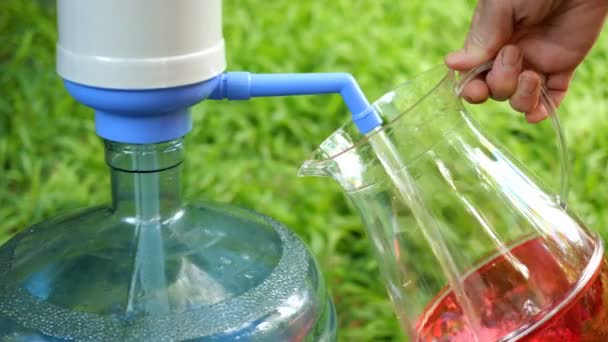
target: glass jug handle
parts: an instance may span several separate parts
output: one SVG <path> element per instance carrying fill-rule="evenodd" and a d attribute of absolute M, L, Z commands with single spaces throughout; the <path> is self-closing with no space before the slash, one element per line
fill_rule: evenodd
<path fill-rule="evenodd" d="M 541 93 L 540 100 L 547 112 L 555 131 L 559 157 L 561 162 L 560 179 L 560 185 L 559 192 L 557 196 L 557 203 L 565 210 L 567 203 L 567 199 L 569 188 L 569 183 L 568 179 L 569 175 L 569 165 L 568 154 L 565 136 L 558 118 L 556 114 L 556 108 L 550 97 L 547 89 L 544 84 L 541 87 Z M 494 61 L 491 61 L 472 69 L 460 77 L 456 84 L 455 92 L 458 97 L 465 85 L 474 78 L 482 73 L 491 69 Z"/>

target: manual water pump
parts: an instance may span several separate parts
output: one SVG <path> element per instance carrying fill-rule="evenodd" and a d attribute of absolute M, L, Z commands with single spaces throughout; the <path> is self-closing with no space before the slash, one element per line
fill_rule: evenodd
<path fill-rule="evenodd" d="M 172 340 L 229 341 L 240 339 L 272 341 L 333 340 L 337 334 L 334 309 L 314 260 L 300 240 L 280 223 L 260 214 L 226 205 L 207 203 L 196 205 L 183 204 L 180 195 L 180 172 L 184 158 L 182 139 L 192 127 L 189 108 L 204 100 L 244 100 L 254 97 L 339 93 L 352 113 L 354 121 L 364 134 L 381 123 L 352 77 L 342 73 L 302 74 L 253 74 L 246 72 L 226 72 L 220 0 L 131 0 L 58 0 L 58 19 L 57 70 L 70 94 L 78 101 L 94 110 L 96 132 L 105 142 L 105 158 L 110 170 L 112 189 L 112 205 L 87 209 L 37 224 L 13 238 L 0 249 L 0 340 L 33 341 L 93 340 L 100 341 Z"/>

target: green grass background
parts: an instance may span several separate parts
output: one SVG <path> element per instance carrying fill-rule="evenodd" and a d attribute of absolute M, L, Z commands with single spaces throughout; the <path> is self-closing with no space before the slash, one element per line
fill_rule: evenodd
<path fill-rule="evenodd" d="M 313 148 L 349 117 L 338 95 L 312 97 L 261 99 L 245 102 L 208 102 L 197 105 L 194 110 L 194 129 L 186 138 L 185 193 L 191 199 L 211 199 L 250 207 L 286 223 L 306 242 L 318 260 L 337 306 L 341 341 L 399 340 L 402 336 L 385 292 L 359 217 L 336 184 L 327 179 L 296 178 L 297 168 Z M 0 0 L 0 243 L 29 225 L 64 211 L 109 201 L 109 184 L 100 141 L 95 134 L 91 110 L 75 103 L 67 94 L 54 70 L 54 47 L 56 36 L 54 1 Z M 474 6 L 474 1 L 381 0 L 377 1 L 334 0 L 330 1 L 236 0 L 224 3 L 224 31 L 229 69 L 259 72 L 306 72 L 343 71 L 353 73 L 370 99 L 375 99 L 395 85 L 442 61 L 444 54 L 461 46 Z M 568 138 L 571 163 L 571 206 L 589 227 L 608 237 L 607 183 L 608 149 L 608 42 L 605 31 L 585 63 L 581 66 L 560 114 Z M 550 184 L 556 184 L 554 138 L 549 125 L 531 127 L 501 104 L 491 103 L 470 108 L 476 117 L 521 160 Z"/>

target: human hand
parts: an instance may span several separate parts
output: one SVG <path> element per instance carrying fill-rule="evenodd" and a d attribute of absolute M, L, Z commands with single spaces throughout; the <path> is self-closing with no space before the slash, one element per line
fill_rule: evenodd
<path fill-rule="evenodd" d="M 608 11 L 608 0 L 479 0 L 463 49 L 449 54 L 445 60 L 448 67 L 460 71 L 466 71 L 495 58 L 494 65 L 487 75 L 478 77 L 465 86 L 461 94 L 470 103 L 482 103 L 490 97 L 499 101 L 509 100 L 514 109 L 525 114 L 528 122 L 538 122 L 547 117 L 547 112 L 539 102 L 541 86 L 544 82 L 555 105 L 559 105 L 565 95 L 576 67 L 581 63 L 597 39 Z"/>

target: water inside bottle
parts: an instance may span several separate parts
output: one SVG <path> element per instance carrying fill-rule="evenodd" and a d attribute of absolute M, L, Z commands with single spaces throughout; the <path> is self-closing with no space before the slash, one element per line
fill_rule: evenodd
<path fill-rule="evenodd" d="M 129 299 L 126 282 L 131 276 L 131 268 L 116 261 L 117 253 L 126 253 L 127 247 L 101 251 L 90 251 L 56 267 L 51 264 L 17 283 L 11 280 L 21 276 L 10 271 L 19 247 L 19 240 L 11 240 L 0 253 L 0 335 L 3 341 L 65 341 L 70 340 L 93 341 L 139 341 L 187 340 L 198 341 L 223 341 L 250 336 L 263 335 L 265 340 L 279 340 L 310 336 L 330 340 L 335 328 L 332 306 L 326 302 L 318 307 L 312 298 L 315 294 L 307 290 L 310 281 L 320 281 L 311 267 L 311 259 L 301 242 L 290 232 L 280 225 L 275 225 L 271 234 L 252 233 L 251 227 L 242 226 L 236 230 L 232 223 L 224 226 L 216 225 L 201 236 L 190 235 L 186 241 L 193 244 L 206 239 L 205 254 L 201 255 L 190 247 L 173 248 L 182 252 L 168 255 L 167 272 L 172 275 L 163 294 L 143 293 L 139 295 L 170 298 L 172 313 L 133 314 L 124 311 L 124 305 Z M 193 303 L 175 301 L 177 292 L 180 298 L 192 299 Z M 251 247 L 249 253 L 239 245 L 234 244 L 239 241 Z M 197 255 L 189 263 L 179 262 L 190 255 Z M 289 326 L 277 326 L 275 322 L 291 322 Z M 262 248 L 266 253 L 256 254 L 254 250 Z M 62 288 L 70 290 L 57 293 L 53 290 Z M 250 321 L 250 325 L 240 326 L 242 321 Z"/>

